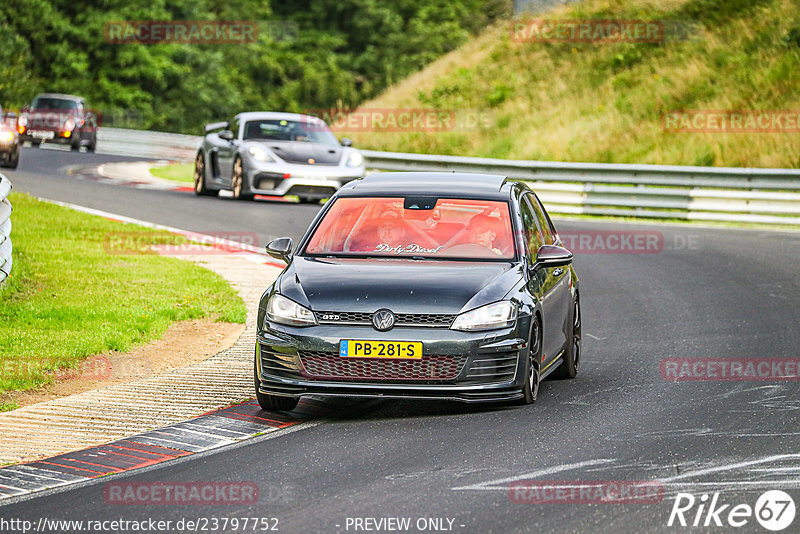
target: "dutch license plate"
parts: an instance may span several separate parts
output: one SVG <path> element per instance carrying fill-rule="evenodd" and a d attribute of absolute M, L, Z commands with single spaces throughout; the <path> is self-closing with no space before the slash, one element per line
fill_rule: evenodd
<path fill-rule="evenodd" d="M 354 358 L 372 358 L 421 359 L 423 346 L 422 342 L 374 341 L 365 340 L 340 340 L 340 356 Z"/>
<path fill-rule="evenodd" d="M 30 135 L 35 138 L 42 139 L 53 139 L 55 135 L 54 132 L 50 131 L 30 131 Z"/>

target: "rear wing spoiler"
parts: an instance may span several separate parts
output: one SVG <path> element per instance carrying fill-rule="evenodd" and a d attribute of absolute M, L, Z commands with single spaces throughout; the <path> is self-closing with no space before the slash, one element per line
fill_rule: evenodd
<path fill-rule="evenodd" d="M 228 127 L 228 122 L 217 122 L 213 123 L 210 123 L 205 125 L 205 131 L 206 133 L 210 132 L 214 130 L 223 129 Z"/>

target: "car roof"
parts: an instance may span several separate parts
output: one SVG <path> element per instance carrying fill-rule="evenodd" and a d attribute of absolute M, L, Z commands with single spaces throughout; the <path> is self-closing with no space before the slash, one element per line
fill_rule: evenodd
<path fill-rule="evenodd" d="M 501 175 L 446 172 L 383 172 L 371 174 L 362 179 L 351 182 L 341 190 L 344 195 L 353 196 L 366 196 L 372 194 L 382 196 L 393 194 L 406 195 L 469 197 L 507 200 L 510 195 L 510 185 L 506 177 Z"/>
<path fill-rule="evenodd" d="M 43 93 L 37 95 L 34 100 L 40 98 L 54 98 L 67 100 L 71 100 L 80 102 L 84 101 L 84 98 L 78 96 L 66 94 L 54 93 Z"/>
<path fill-rule="evenodd" d="M 239 113 L 237 116 L 240 121 L 261 120 L 287 120 L 307 122 L 325 122 L 317 117 L 303 114 L 280 112 L 259 111 L 257 112 L 247 112 Z"/>

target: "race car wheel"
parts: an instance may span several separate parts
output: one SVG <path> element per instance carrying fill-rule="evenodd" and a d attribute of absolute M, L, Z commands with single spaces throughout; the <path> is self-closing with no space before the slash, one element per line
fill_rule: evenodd
<path fill-rule="evenodd" d="M 244 185 L 244 177 L 243 166 L 241 158 L 237 157 L 234 162 L 232 177 L 232 186 L 233 198 L 237 200 L 251 200 L 254 195 L 243 193 Z"/>
<path fill-rule="evenodd" d="M 538 318 L 535 318 L 532 325 L 530 334 L 528 355 L 525 367 L 525 375 L 527 378 L 522 390 L 523 396 L 517 403 L 523 405 L 531 404 L 537 399 L 540 382 L 541 335 L 541 327 Z"/>
<path fill-rule="evenodd" d="M 20 149 L 17 145 L 17 147 L 13 154 L 8 155 L 5 163 L 5 167 L 12 169 L 17 169 L 20 157 Z"/>
<path fill-rule="evenodd" d="M 296 407 L 299 401 L 299 398 L 265 394 L 260 392 L 259 389 L 260 383 L 257 370 L 254 365 L 254 382 L 256 397 L 260 407 L 266 411 L 290 411 Z M 258 365 L 258 360 L 255 360 L 255 365 Z"/>
<path fill-rule="evenodd" d="M 194 193 L 199 196 L 209 196 L 214 194 L 215 192 L 208 189 L 205 179 L 205 162 L 203 152 L 198 152 L 197 156 L 195 160 L 195 165 L 193 179 Z"/>

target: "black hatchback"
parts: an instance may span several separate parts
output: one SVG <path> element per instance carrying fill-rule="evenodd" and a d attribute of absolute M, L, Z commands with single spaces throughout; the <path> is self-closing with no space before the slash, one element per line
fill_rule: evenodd
<path fill-rule="evenodd" d="M 287 267 L 260 298 L 254 372 L 257 399 L 264 410 L 292 410 L 302 395 L 434 399 L 448 399 L 468 402 L 515 401 L 526 405 L 535 401 L 540 381 L 549 375 L 565 378 L 575 378 L 580 360 L 581 322 L 578 278 L 571 264 L 573 256 L 563 245 L 541 202 L 526 184 L 495 175 L 420 172 L 416 173 L 379 173 L 351 182 L 339 190 L 321 210 L 293 253 L 291 238 L 274 239 L 266 248 L 271 256 L 287 261 Z"/>

